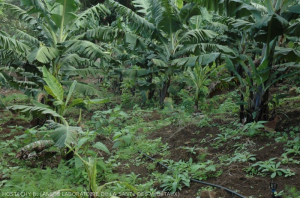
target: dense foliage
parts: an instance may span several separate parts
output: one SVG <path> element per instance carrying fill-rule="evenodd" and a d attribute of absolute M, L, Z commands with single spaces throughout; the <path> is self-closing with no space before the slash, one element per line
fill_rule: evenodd
<path fill-rule="evenodd" d="M 295 92 L 299 92 L 298 87 L 288 93 L 275 93 L 270 90 L 279 83 L 289 83 L 299 87 L 300 37 L 300 0 L 128 0 L 124 1 L 110 0 L 22 0 L 18 1 L 0 0 L 0 87 L 21 90 L 30 98 L 30 103 L 9 106 L 1 99 L 0 104 L 10 110 L 30 117 L 42 119 L 47 135 L 38 138 L 24 146 L 18 154 L 18 159 L 30 159 L 33 151 L 35 157 L 42 156 L 44 149 L 57 147 L 62 158 L 70 160 L 78 167 L 85 167 L 88 191 L 96 193 L 109 185 L 121 185 L 136 193 L 136 188 L 126 182 L 111 181 L 103 185 L 97 185 L 97 171 L 106 174 L 107 170 L 102 159 L 82 146 L 91 141 L 95 149 L 110 153 L 104 144 L 93 142 L 94 131 L 84 130 L 81 124 L 82 111 L 88 111 L 91 107 L 114 101 L 114 97 L 120 97 L 123 105 L 129 109 L 146 108 L 162 109 L 172 113 L 176 104 L 183 117 L 187 114 L 201 116 L 200 125 L 206 126 L 210 118 L 201 115 L 216 110 L 210 99 L 218 92 L 234 90 L 225 100 L 231 104 L 225 108 L 221 105 L 218 111 L 228 111 L 232 105 L 231 112 L 242 128 L 226 135 L 219 135 L 217 140 L 226 142 L 228 137 L 244 132 L 251 137 L 259 134 L 261 128 L 268 127 L 265 123 L 277 122 L 278 108 L 282 100 Z M 92 117 L 95 129 L 106 135 L 111 135 L 113 128 L 108 128 L 117 123 L 120 130 L 113 135 L 114 148 L 125 147 L 135 138 L 128 129 L 121 126 L 129 116 L 114 103 L 114 108 L 106 111 L 95 111 Z M 190 162 L 189 171 L 178 175 L 169 176 L 162 180 L 164 190 L 174 193 L 184 185 L 189 186 L 188 173 L 194 174 L 199 167 Z M 261 161 L 254 164 L 246 171 L 270 172 L 272 178 L 280 175 L 291 176 L 295 174 L 288 169 L 279 168 L 281 162 L 275 163 L 274 159 L 270 159 L 268 166 Z M 243 153 L 234 157 L 230 163 L 238 161 L 242 162 L 255 161 L 254 155 Z M 203 165 L 207 174 L 218 175 L 213 161 L 206 161 Z M 286 154 L 299 154 L 299 140 L 295 136 L 295 141 Z M 79 118 L 77 122 L 69 118 L 67 113 L 78 108 Z M 80 79 L 97 79 L 97 86 L 84 82 Z M 187 147 L 191 153 L 197 151 Z M 63 190 L 73 192 L 70 188 Z M 170 185 L 176 183 L 177 187 Z"/>

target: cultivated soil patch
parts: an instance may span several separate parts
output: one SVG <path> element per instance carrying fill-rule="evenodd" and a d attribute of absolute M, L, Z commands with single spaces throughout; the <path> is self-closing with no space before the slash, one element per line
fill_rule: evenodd
<path fill-rule="evenodd" d="M 262 136 L 253 137 L 243 136 L 237 140 L 231 140 L 215 148 L 211 145 L 218 134 L 222 133 L 218 127 L 205 127 L 201 128 L 194 125 L 189 125 L 184 127 L 180 127 L 173 125 L 168 125 L 150 134 L 147 138 L 154 139 L 161 137 L 163 143 L 168 143 L 171 155 L 164 158 L 176 161 L 182 160 L 187 161 L 192 158 L 194 163 L 198 161 L 198 156 L 206 152 L 206 160 L 211 159 L 217 164 L 219 163 L 218 156 L 221 156 L 234 153 L 234 149 L 231 147 L 235 144 L 247 144 L 250 153 L 256 155 L 257 161 L 265 161 L 275 157 L 279 159 L 284 152 L 284 143 L 280 142 L 276 142 L 272 139 Z M 247 162 L 243 163 L 236 162 L 226 166 L 221 167 L 223 171 L 222 176 L 210 178 L 205 182 L 216 184 L 232 190 L 244 196 L 266 197 L 270 197 L 271 193 L 269 187 L 269 183 L 272 181 L 269 175 L 264 177 L 256 175 L 250 176 L 246 176 L 244 169 L 249 167 L 251 164 Z M 287 169 L 288 168 L 297 175 L 291 177 L 277 176 L 274 180 L 278 185 L 278 192 L 285 189 L 285 185 L 294 186 L 299 189 L 300 187 L 300 169 L 299 165 L 288 164 L 290 165 L 281 165 L 281 168 Z M 180 197 L 185 198 L 194 198 L 201 187 L 205 185 L 191 182 L 191 188 L 184 188 L 180 193 Z M 220 189 L 215 189 L 216 197 L 232 197 L 232 195 L 225 191 Z M 200 148 L 203 149 L 197 150 L 197 154 L 193 155 L 180 147 L 185 147 L 184 146 Z M 224 124 L 221 120 L 213 120 L 213 123 Z M 157 159 L 161 159 L 159 154 L 154 156 Z"/>

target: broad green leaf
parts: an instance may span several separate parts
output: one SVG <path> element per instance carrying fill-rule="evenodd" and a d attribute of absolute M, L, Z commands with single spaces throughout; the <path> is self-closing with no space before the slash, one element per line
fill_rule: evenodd
<path fill-rule="evenodd" d="M 128 8 L 113 0 L 107 0 L 107 4 L 116 10 L 114 11 L 120 15 L 128 17 L 131 21 L 132 26 L 134 27 L 136 32 L 141 32 L 145 31 L 150 32 L 154 31 L 156 29 L 155 26 L 144 18 L 140 16 Z"/>
<path fill-rule="evenodd" d="M 258 41 L 262 42 L 267 43 L 267 41 L 271 41 L 280 35 L 282 35 L 285 31 L 288 26 L 289 26 L 289 22 L 281 16 L 277 14 L 273 14 L 271 15 L 267 15 L 262 18 L 262 19 L 257 21 L 251 28 L 252 33 L 255 34 L 255 39 Z"/>
<path fill-rule="evenodd" d="M 76 98 L 78 99 L 74 99 L 70 104 L 69 106 L 68 104 L 68 108 L 75 107 L 73 106 L 79 105 L 84 103 L 84 100 L 81 98 Z"/>
<path fill-rule="evenodd" d="M 84 164 L 80 158 L 76 156 L 75 159 L 75 167 L 78 168 L 82 167 Z"/>
<path fill-rule="evenodd" d="M 77 18 L 78 17 L 74 14 L 79 7 L 76 1 L 77 0 L 55 0 L 55 1 L 57 4 L 51 12 L 51 17 L 52 19 L 55 23 L 57 27 L 66 26 L 72 22 L 73 20 Z"/>
<path fill-rule="evenodd" d="M 298 14 L 300 14 L 300 5 L 293 5 L 295 6 L 290 6 L 287 10 L 290 12 Z"/>
<path fill-rule="evenodd" d="M 81 138 L 78 142 L 76 146 L 77 149 L 80 149 L 82 145 L 86 143 L 89 139 L 90 138 L 85 137 L 83 138 Z"/>
<path fill-rule="evenodd" d="M 64 91 L 62 86 L 54 76 L 48 72 L 47 68 L 44 65 L 43 70 L 43 78 L 47 85 L 44 86 L 45 90 L 57 100 L 59 101 L 63 101 Z"/>
<path fill-rule="evenodd" d="M 274 172 L 271 174 L 271 178 L 277 177 L 276 176 L 276 172 Z"/>
<path fill-rule="evenodd" d="M 176 4 L 179 9 L 181 9 L 183 6 L 183 0 L 176 0 Z"/>
<path fill-rule="evenodd" d="M 145 15 L 146 15 L 150 12 L 148 10 L 151 5 L 149 0 L 133 0 L 132 3 L 134 6 L 135 7 L 137 8 L 137 12 L 141 13 Z"/>
<path fill-rule="evenodd" d="M 83 83 L 79 82 L 76 84 L 75 91 L 77 92 L 84 95 L 99 95 L 99 91 L 90 85 Z M 72 85 L 73 81 L 62 81 L 62 84 L 69 87 Z"/>
<path fill-rule="evenodd" d="M 247 4 L 242 4 L 242 5 L 238 7 L 235 11 L 237 13 L 238 17 L 243 17 L 251 15 L 253 15 L 258 21 L 261 17 L 261 13 L 258 9 L 251 5 Z"/>
<path fill-rule="evenodd" d="M 168 64 L 165 62 L 161 60 L 157 59 L 152 59 L 153 63 L 158 66 L 161 67 L 168 67 Z"/>
<path fill-rule="evenodd" d="M 49 108 L 50 110 L 50 106 L 43 104 L 35 100 L 31 100 L 31 103 L 36 107 Z"/>
<path fill-rule="evenodd" d="M 57 146 L 61 148 L 65 146 L 66 144 L 68 145 L 77 144 L 77 137 L 80 132 L 82 132 L 82 131 L 81 127 L 75 127 L 61 124 L 52 122 L 49 126 L 52 128 L 54 128 L 54 131 L 51 135 L 51 137 Z"/>
<path fill-rule="evenodd" d="M 172 65 L 176 65 L 181 67 L 185 66 L 186 67 L 193 67 L 198 64 L 201 65 L 206 65 L 211 63 L 215 61 L 220 55 L 220 53 L 212 53 L 208 54 L 204 54 L 199 56 L 189 57 L 182 58 L 176 59 L 172 61 Z"/>
<path fill-rule="evenodd" d="M 0 84 L 6 84 L 7 82 L 7 81 L 4 75 L 0 72 Z"/>
<path fill-rule="evenodd" d="M 15 53 L 19 54 L 23 56 L 25 56 L 27 55 L 30 48 L 28 46 L 21 42 L 12 38 L 10 38 L 6 36 L 0 34 L 0 49 L 8 50 L 9 51 L 13 51 Z"/>
<path fill-rule="evenodd" d="M 273 1 L 271 0 L 265 0 L 264 2 L 267 8 L 268 12 L 268 14 L 273 14 L 275 11 L 273 5 Z"/>
<path fill-rule="evenodd" d="M 294 36 L 300 37 L 300 21 L 297 22 L 291 25 L 285 30 L 285 34 L 289 35 Z"/>
<path fill-rule="evenodd" d="M 93 145 L 93 148 L 95 148 L 103 151 L 109 154 L 110 153 L 106 146 L 102 143 L 101 142 L 97 142 L 97 143 Z"/>
<path fill-rule="evenodd" d="M 44 46 L 39 46 L 41 47 L 37 48 L 30 53 L 27 57 L 28 61 L 31 63 L 35 61 L 39 61 L 41 63 L 48 63 L 52 60 L 59 56 L 60 52 L 57 48 L 53 48 Z"/>

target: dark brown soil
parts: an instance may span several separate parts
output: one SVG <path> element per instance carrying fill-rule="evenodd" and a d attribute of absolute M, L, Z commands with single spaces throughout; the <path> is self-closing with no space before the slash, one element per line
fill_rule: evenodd
<path fill-rule="evenodd" d="M 155 132 L 150 134 L 148 138 L 153 139 L 161 137 L 163 143 L 168 143 L 171 154 L 168 158 L 176 161 L 183 160 L 187 161 L 192 157 L 194 162 L 198 161 L 197 156 L 202 153 L 206 153 L 206 159 L 214 160 L 217 165 L 218 161 L 217 156 L 227 155 L 229 153 L 233 154 L 234 150 L 231 146 L 237 143 L 246 144 L 247 142 L 250 146 L 251 150 L 249 150 L 252 154 L 256 154 L 257 161 L 264 161 L 274 157 L 279 158 L 284 151 L 284 143 L 278 143 L 269 138 L 260 136 L 251 138 L 247 136 L 242 136 L 241 140 L 232 140 L 223 145 L 219 145 L 217 149 L 210 146 L 217 134 L 221 133 L 217 127 L 208 127 L 200 128 L 194 125 L 187 126 L 182 128 L 173 125 L 169 125 L 160 129 Z M 269 188 L 269 184 L 271 180 L 270 176 L 246 176 L 246 173 L 243 169 L 251 165 L 247 163 L 233 163 L 227 167 L 222 167 L 223 171 L 222 175 L 218 177 L 209 178 L 206 182 L 223 186 L 223 187 L 228 188 L 244 196 L 269 197 L 271 192 Z M 285 189 L 285 185 L 294 186 L 300 189 L 300 174 L 300 169 L 299 165 L 282 165 L 282 168 L 290 168 L 297 175 L 290 177 L 275 177 L 274 182 L 278 183 L 278 192 Z M 180 197 L 187 198 L 194 198 L 200 188 L 204 186 L 204 185 L 192 182 L 190 188 L 185 188 L 180 192 Z M 203 149 L 198 150 L 196 155 L 189 154 L 182 147 L 184 146 L 202 148 L 207 147 L 207 150 Z M 221 189 L 213 191 L 217 192 L 217 197 L 232 197 L 231 194 Z M 215 120 L 212 122 L 222 124 L 220 120 Z M 154 157 L 159 159 L 159 155 Z M 207 140 L 201 142 L 203 139 Z"/>
<path fill-rule="evenodd" d="M 151 115 L 145 114 L 145 116 L 143 116 L 143 119 L 148 122 L 158 120 L 160 120 L 162 116 L 161 115 L 160 113 L 155 110 L 150 114 Z"/>
<path fill-rule="evenodd" d="M 296 111 L 291 111 L 284 114 L 286 115 L 280 115 L 280 119 L 281 118 L 276 127 L 276 131 L 280 131 L 282 132 L 286 129 L 290 128 L 291 127 L 299 126 L 300 120 L 300 111 L 298 110 L 294 110 Z"/>
<path fill-rule="evenodd" d="M 24 133 L 23 131 L 17 132 L 19 133 L 14 133 L 14 136 L 12 136 L 11 133 L 11 128 L 8 127 L 11 126 L 21 126 L 25 128 L 25 129 L 30 128 L 31 124 L 26 121 L 21 119 L 15 119 L 11 118 L 11 119 L 2 125 L 2 131 L 0 131 L 2 141 L 3 140 L 8 140 L 13 139 L 15 135 L 16 136 L 20 135 Z M 3 110 L 2 114 L 4 112 Z"/>

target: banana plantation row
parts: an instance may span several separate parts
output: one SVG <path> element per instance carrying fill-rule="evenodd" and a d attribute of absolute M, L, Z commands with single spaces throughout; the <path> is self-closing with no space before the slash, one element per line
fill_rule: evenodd
<path fill-rule="evenodd" d="M 88 84 L 80 83 L 73 79 L 78 75 L 84 78 L 92 76 L 102 79 L 102 83 L 110 83 L 120 94 L 125 90 L 130 90 L 133 95 L 140 92 L 144 102 L 157 100 L 162 108 L 168 98 L 172 96 L 173 81 L 182 86 L 189 85 L 193 87 L 194 106 L 197 112 L 199 101 L 203 98 L 217 85 L 226 86 L 230 81 L 240 85 L 237 101 L 240 106 L 240 121 L 246 123 L 263 120 L 268 120 L 273 117 L 279 99 L 286 95 L 270 95 L 269 88 L 275 83 L 298 76 L 300 25 L 300 5 L 298 0 L 272 0 L 258 1 L 226 0 L 221 2 L 204 0 L 132 0 L 134 11 L 113 0 L 109 0 L 82 11 L 78 0 L 53 0 L 37 1 L 20 0 L 20 7 L 2 1 L 1 6 L 2 11 L 8 12 L 23 24 L 22 28 L 10 31 L 0 30 L 0 78 L 2 85 L 7 85 L 21 89 L 27 94 L 36 98 L 31 106 L 17 105 L 9 108 L 16 110 L 21 110 L 26 113 L 46 114 L 54 117 L 56 122 L 68 127 L 68 123 L 63 117 L 68 108 L 76 106 L 81 107 L 91 104 L 104 103 L 106 99 L 87 99 L 86 97 L 70 100 L 74 91 L 86 95 L 97 95 L 98 91 Z M 58 135 L 54 139 L 61 146 L 72 141 L 72 136 L 62 137 Z M 68 87 L 68 91 L 64 91 L 63 86 Z M 12 77 L 11 72 L 17 74 Z M 268 110 L 272 104 L 272 111 Z"/>

